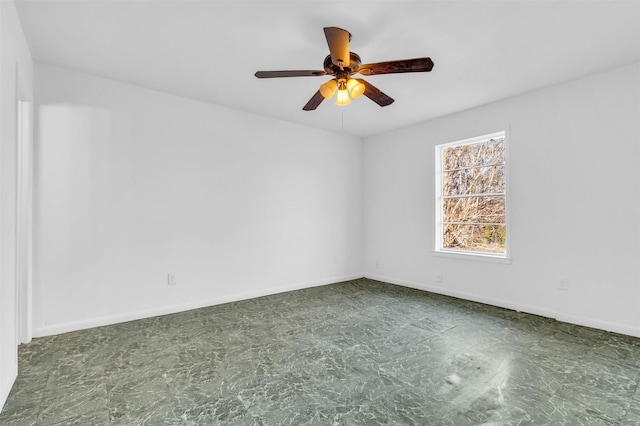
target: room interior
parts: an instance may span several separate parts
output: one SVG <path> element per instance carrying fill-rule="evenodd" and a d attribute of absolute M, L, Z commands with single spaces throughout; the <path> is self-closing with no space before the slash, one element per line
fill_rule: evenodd
<path fill-rule="evenodd" d="M 500 308 L 634 338 L 640 337 L 640 169 L 640 1 L 436 2 L 247 2 L 33 1 L 1 1 L 1 45 L 0 294 L 0 404 L 4 404 L 18 375 L 18 346 L 40 338 L 297 291 L 307 291 L 362 278 Z M 505 130 L 509 146 L 509 260 L 504 263 L 434 254 L 435 145 Z M 363 96 L 342 107 L 326 100 L 313 112 L 301 108 L 328 78 L 256 79 L 257 70 L 320 69 L 328 50 L 322 27 L 337 26 L 352 33 L 351 47 L 367 62 L 427 56 L 436 64 L 431 72 L 366 77 L 396 101 L 383 109 Z"/>

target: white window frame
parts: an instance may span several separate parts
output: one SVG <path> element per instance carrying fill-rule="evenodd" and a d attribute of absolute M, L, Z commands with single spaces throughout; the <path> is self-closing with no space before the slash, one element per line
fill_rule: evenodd
<path fill-rule="evenodd" d="M 487 261 L 501 263 L 511 263 L 511 257 L 510 253 L 511 247 L 510 237 L 511 233 L 510 218 L 510 202 L 509 189 L 510 185 L 509 172 L 510 163 L 509 160 L 509 143 L 508 132 L 505 130 L 484 135 L 456 141 L 440 144 L 435 146 L 435 248 L 432 254 L 439 256 L 462 259 Z M 443 247 L 443 202 L 442 185 L 443 169 L 442 169 L 444 149 L 453 146 L 477 144 L 491 139 L 504 138 L 504 143 L 505 149 L 504 153 L 505 165 L 504 173 L 505 183 L 505 225 L 506 229 L 505 248 L 505 253 L 496 253 L 469 251 L 447 249 Z"/>

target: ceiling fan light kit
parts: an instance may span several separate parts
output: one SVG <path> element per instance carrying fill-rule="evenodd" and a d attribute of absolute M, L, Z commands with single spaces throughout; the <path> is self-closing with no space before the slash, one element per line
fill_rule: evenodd
<path fill-rule="evenodd" d="M 382 107 L 390 105 L 394 100 L 369 83 L 362 79 L 351 78 L 356 73 L 368 76 L 383 74 L 415 72 L 428 72 L 432 70 L 434 63 L 429 57 L 381 62 L 363 65 L 359 55 L 349 50 L 351 35 L 348 31 L 335 27 L 325 27 L 324 31 L 330 53 L 324 60 L 324 70 L 259 71 L 254 74 L 258 78 L 271 78 L 330 75 L 334 78 L 322 84 L 319 89 L 302 109 L 306 111 L 315 110 L 324 99 L 330 99 L 336 96 L 336 104 L 341 106 L 350 104 L 352 100 L 364 95 Z"/>
<path fill-rule="evenodd" d="M 347 105 L 350 103 L 350 99 L 356 99 L 362 95 L 365 90 L 365 85 L 356 80 L 351 78 L 347 80 L 343 79 L 332 79 L 321 85 L 319 91 L 325 99 L 332 99 L 337 90 L 336 103 L 338 105 Z"/>

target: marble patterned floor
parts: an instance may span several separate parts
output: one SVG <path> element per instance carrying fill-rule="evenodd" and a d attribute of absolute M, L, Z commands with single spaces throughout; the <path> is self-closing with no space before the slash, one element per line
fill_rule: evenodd
<path fill-rule="evenodd" d="M 552 320 L 365 279 L 361 279 L 190 311 L 37 339 L 19 349 L 19 377 L 0 416 L 1 425 L 471 425 L 640 425 L 640 339 L 564 324 Z"/>

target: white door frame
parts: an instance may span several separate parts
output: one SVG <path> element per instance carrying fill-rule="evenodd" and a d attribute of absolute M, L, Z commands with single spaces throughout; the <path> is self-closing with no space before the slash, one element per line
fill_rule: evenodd
<path fill-rule="evenodd" d="M 33 106 L 29 95 L 22 84 L 18 69 L 16 69 L 17 90 L 16 97 L 16 233 L 15 261 L 16 297 L 16 332 L 17 344 L 30 342 L 32 338 L 32 236 L 33 186 Z"/>

